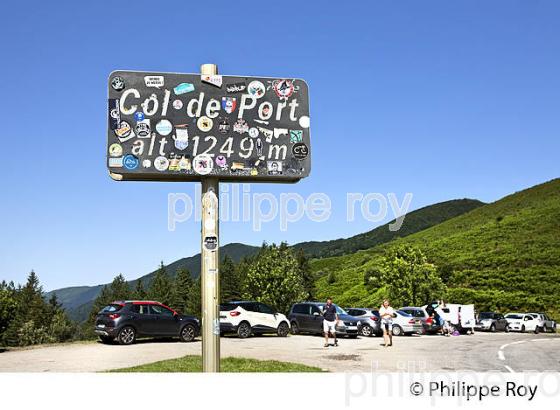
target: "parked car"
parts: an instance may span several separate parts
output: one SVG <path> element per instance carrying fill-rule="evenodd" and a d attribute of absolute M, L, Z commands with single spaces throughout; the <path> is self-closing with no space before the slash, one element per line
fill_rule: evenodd
<path fill-rule="evenodd" d="M 105 307 L 97 313 L 95 324 L 95 332 L 105 344 L 116 340 L 119 344 L 126 345 L 134 343 L 137 338 L 145 336 L 154 337 L 179 337 L 181 341 L 188 342 L 193 341 L 198 335 L 200 331 L 200 322 L 195 316 L 182 315 L 170 308 L 158 302 L 152 301 L 115 301 Z"/>
<path fill-rule="evenodd" d="M 424 331 L 423 325 L 421 319 L 413 317 L 412 315 L 401 310 L 395 311 L 396 316 L 393 320 L 392 332 L 394 336 L 398 336 L 414 334 L 422 334 Z"/>
<path fill-rule="evenodd" d="M 241 338 L 246 338 L 253 334 L 262 334 L 271 333 L 276 334 L 281 337 L 286 337 L 291 329 L 287 317 L 283 314 L 278 312 L 264 303 L 252 301 L 233 301 L 221 305 L 219 317 L 220 321 L 220 332 L 222 335 L 228 333 L 235 333 Z"/>
<path fill-rule="evenodd" d="M 549 332 L 555 333 L 556 331 L 556 322 L 549 317 L 544 313 L 530 313 L 531 315 L 536 316 L 539 322 L 539 325 L 540 331 L 547 332 L 551 331 Z"/>
<path fill-rule="evenodd" d="M 509 332 L 508 321 L 502 314 L 493 312 L 481 312 L 478 316 L 475 326 L 476 330 L 484 331 L 488 331 L 492 332 L 501 331 Z"/>
<path fill-rule="evenodd" d="M 360 334 L 367 337 L 370 336 L 379 336 L 383 334 L 383 330 L 382 330 L 379 312 L 377 309 L 361 308 L 348 308 L 345 309 L 348 314 L 360 320 L 361 325 L 361 329 Z"/>
<path fill-rule="evenodd" d="M 323 334 L 323 308 L 326 303 L 320 302 L 303 302 L 292 305 L 288 316 L 293 334 L 304 333 Z M 359 319 L 350 315 L 343 309 L 335 305 L 340 322 L 336 329 L 337 336 L 346 336 L 350 338 L 356 338 L 359 334 L 361 325 Z"/>
<path fill-rule="evenodd" d="M 415 318 L 420 319 L 422 323 L 424 333 L 434 334 L 438 332 L 441 328 L 440 324 L 435 321 L 427 312 L 426 308 L 420 307 L 404 307 L 399 310 L 409 314 Z"/>
<path fill-rule="evenodd" d="M 508 326 L 510 331 L 518 331 L 523 333 L 527 331 L 531 331 L 535 333 L 539 333 L 539 319 L 535 316 L 529 314 L 521 313 L 508 313 L 505 317 L 508 322 Z"/>

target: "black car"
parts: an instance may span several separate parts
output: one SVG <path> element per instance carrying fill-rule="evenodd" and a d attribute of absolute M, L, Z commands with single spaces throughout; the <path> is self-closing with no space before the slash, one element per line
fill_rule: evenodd
<path fill-rule="evenodd" d="M 193 341 L 200 332 L 200 322 L 196 317 L 179 314 L 172 309 L 158 302 L 150 301 L 116 301 L 103 308 L 97 315 L 95 325 L 95 332 L 105 344 L 116 340 L 119 344 L 126 345 L 133 344 L 137 337 L 147 336 L 152 337 L 179 337 L 181 341 L 188 342 Z"/>
<path fill-rule="evenodd" d="M 291 328 L 293 334 L 304 333 L 323 334 L 323 308 L 326 303 L 318 302 L 303 302 L 292 305 L 288 318 L 290 320 Z M 360 319 L 349 315 L 339 306 L 335 305 L 338 316 L 341 322 L 336 328 L 337 336 L 347 336 L 351 338 L 356 338 L 361 330 L 361 323 Z"/>
<path fill-rule="evenodd" d="M 503 315 L 499 313 L 489 312 L 481 312 L 478 316 L 475 325 L 475 329 L 481 331 L 491 331 L 489 332 L 502 331 L 509 332 L 508 322 Z"/>

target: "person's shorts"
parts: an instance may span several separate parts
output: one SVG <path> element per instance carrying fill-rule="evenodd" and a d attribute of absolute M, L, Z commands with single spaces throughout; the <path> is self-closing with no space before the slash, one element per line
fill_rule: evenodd
<path fill-rule="evenodd" d="M 387 332 L 392 330 L 392 321 L 388 320 L 383 320 L 382 323 L 384 328 Z"/>
<path fill-rule="evenodd" d="M 330 332 L 334 334 L 335 334 L 336 330 L 336 321 L 331 321 L 323 320 L 323 329 L 324 333 Z"/>

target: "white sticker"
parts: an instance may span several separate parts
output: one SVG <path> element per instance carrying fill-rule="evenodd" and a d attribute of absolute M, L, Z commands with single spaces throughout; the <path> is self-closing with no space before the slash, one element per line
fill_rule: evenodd
<path fill-rule="evenodd" d="M 310 118 L 307 116 L 303 116 L 299 119 L 299 123 L 302 128 L 309 128 L 310 124 Z"/>
<path fill-rule="evenodd" d="M 172 131 L 173 127 L 170 121 L 166 119 L 161 119 L 156 125 L 156 130 L 160 135 L 165 136 L 169 135 Z"/>
<path fill-rule="evenodd" d="M 213 168 L 213 160 L 209 155 L 205 154 L 201 154 L 196 156 L 193 160 L 193 168 L 195 172 L 201 175 L 206 175 L 210 174 Z"/>
<path fill-rule="evenodd" d="M 222 76 L 220 75 L 201 75 L 201 81 L 207 83 L 208 83 L 217 87 L 221 87 L 222 85 Z"/>
<path fill-rule="evenodd" d="M 164 77 L 162 76 L 145 76 L 144 78 L 146 87 L 159 89 L 164 86 Z"/>

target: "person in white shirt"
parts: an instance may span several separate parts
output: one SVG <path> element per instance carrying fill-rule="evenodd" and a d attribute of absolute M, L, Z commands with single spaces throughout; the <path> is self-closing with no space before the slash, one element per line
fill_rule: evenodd
<path fill-rule="evenodd" d="M 386 298 L 383 303 L 379 310 L 379 312 L 383 328 L 383 333 L 384 337 L 385 347 L 392 346 L 392 332 L 393 318 L 396 316 L 394 310 L 390 305 L 389 301 Z"/>

